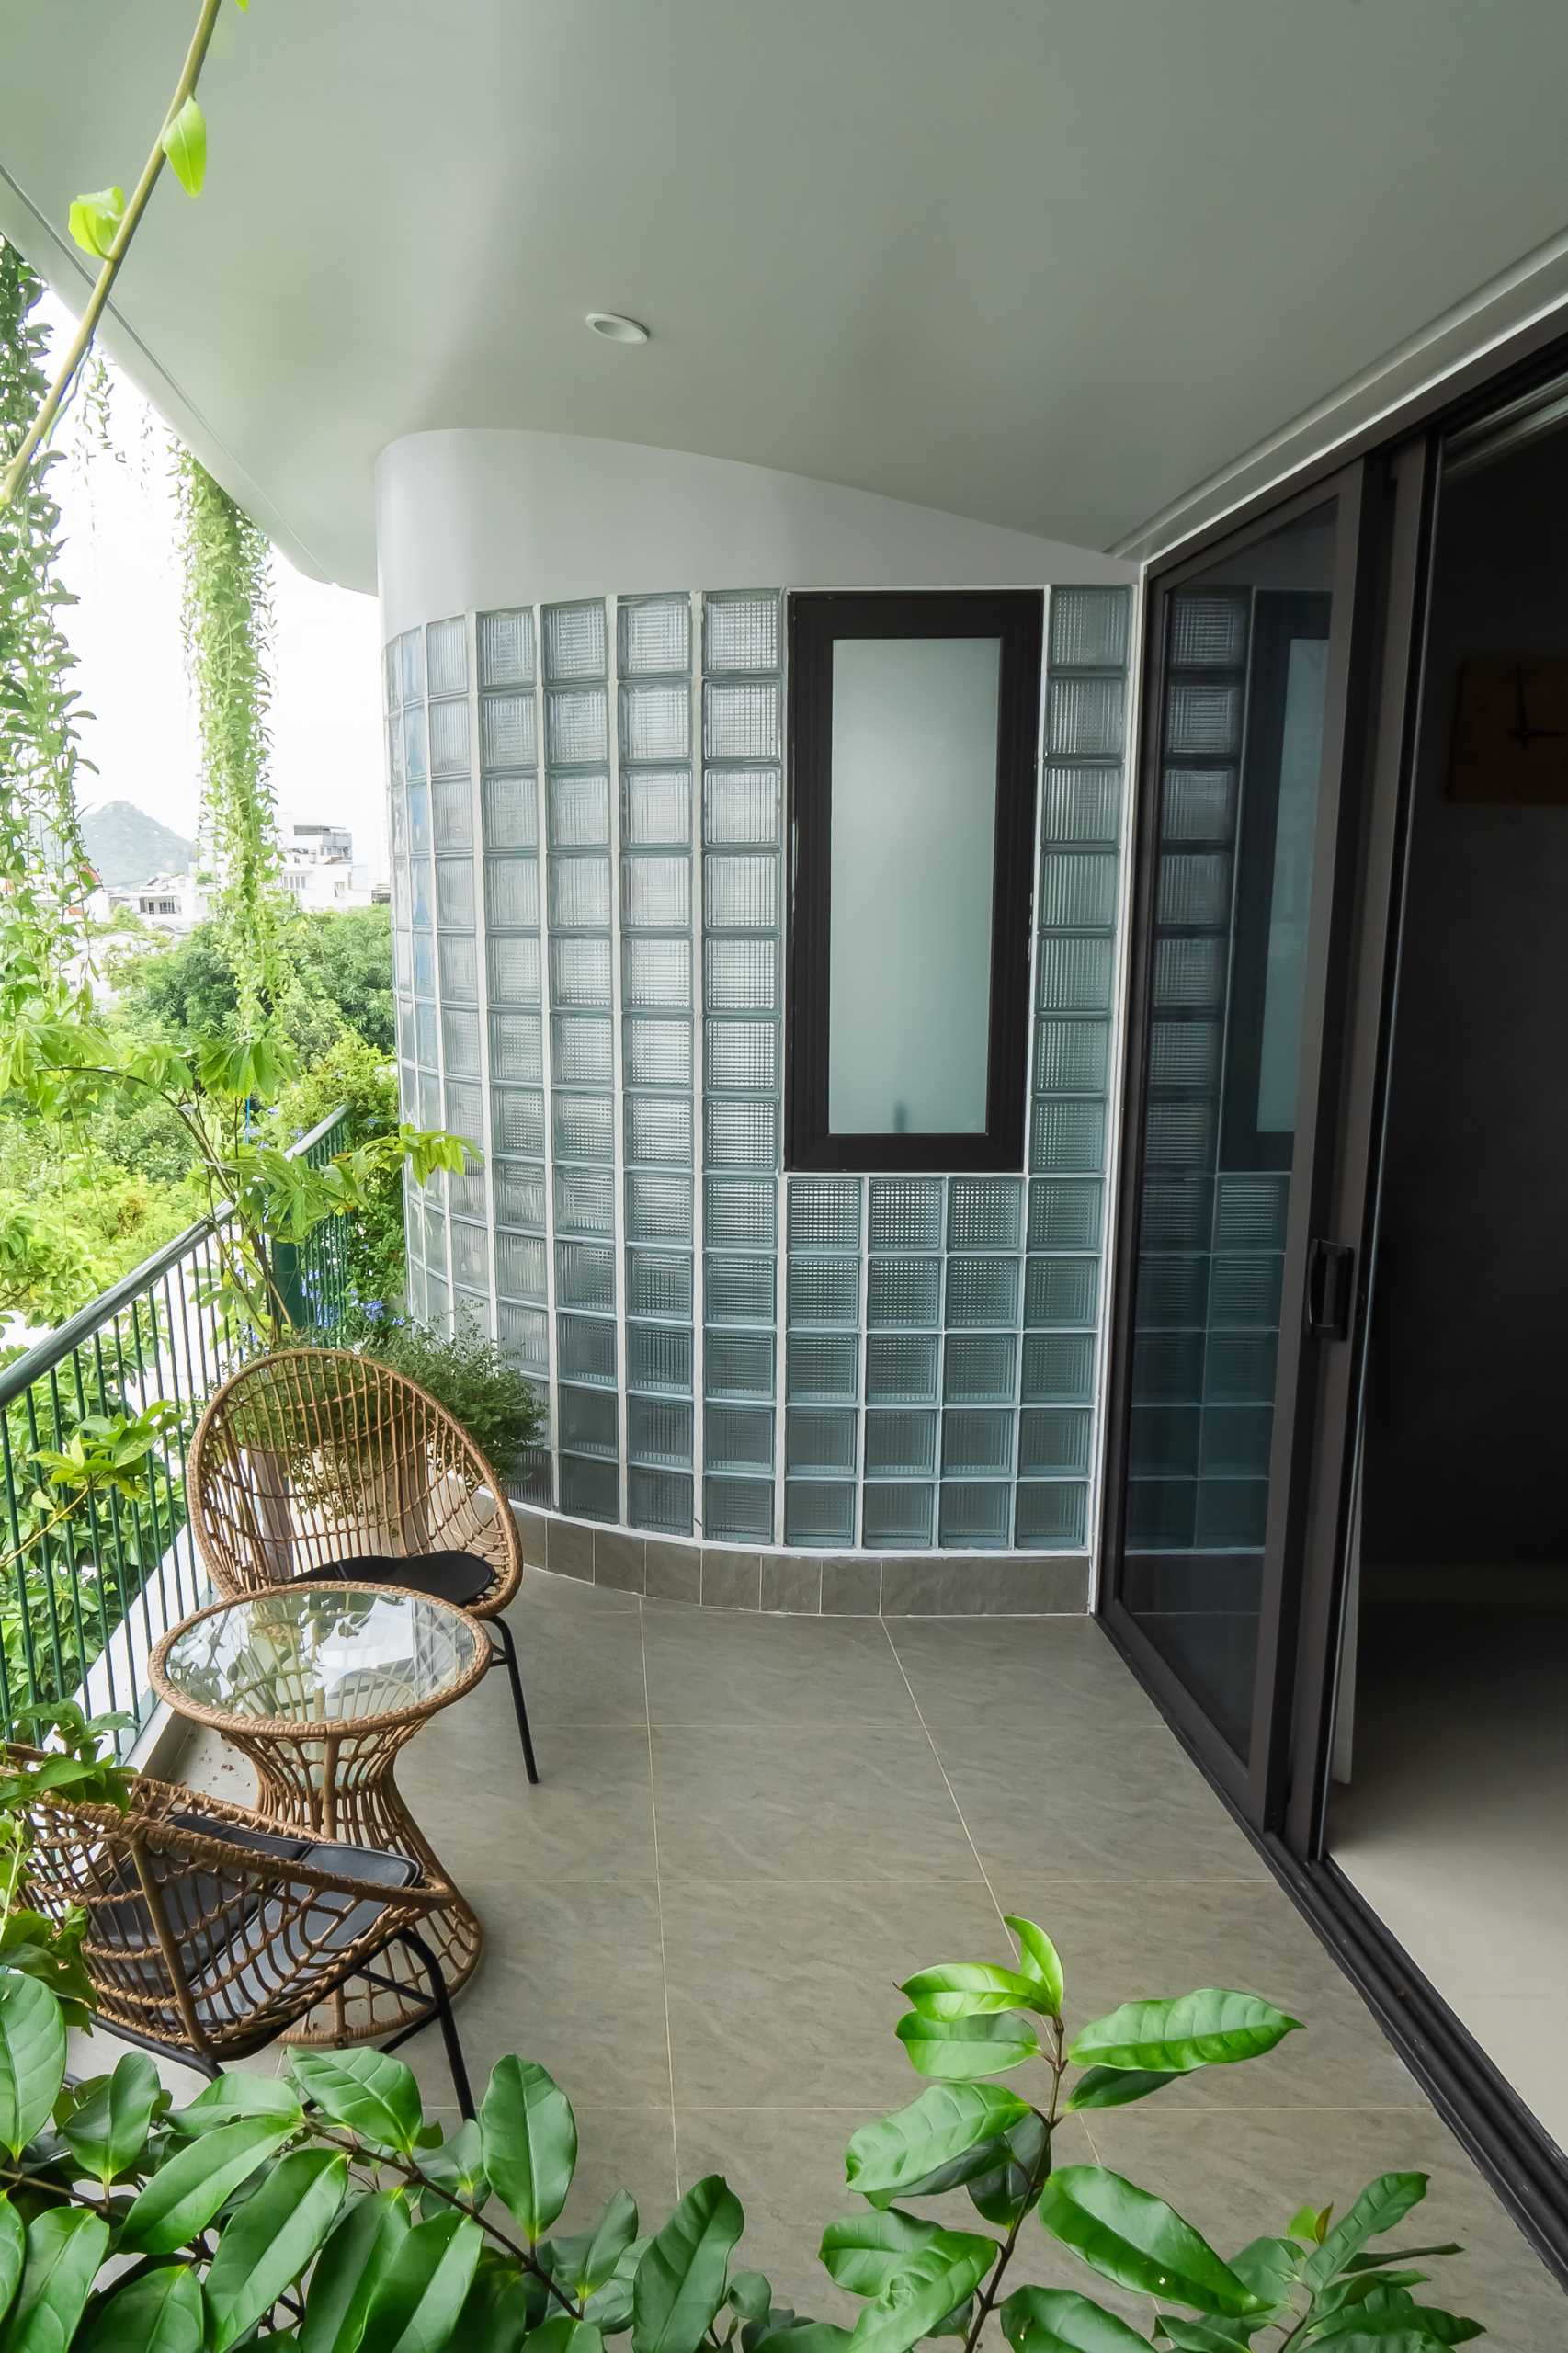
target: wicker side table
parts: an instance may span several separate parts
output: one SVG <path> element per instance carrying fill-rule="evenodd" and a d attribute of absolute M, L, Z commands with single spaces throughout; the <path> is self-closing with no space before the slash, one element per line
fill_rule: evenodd
<path fill-rule="evenodd" d="M 491 1664 L 487 1636 L 470 1616 L 445 1603 L 382 1586 L 313 1581 L 210 1605 L 176 1627 L 158 1643 L 149 1662 L 152 1686 L 177 1714 L 219 1733 L 251 1759 L 256 1774 L 259 1808 L 283 1820 L 310 1824 L 325 1838 L 395 1851 L 415 1861 L 426 1877 L 450 1887 L 450 1881 L 398 1791 L 393 1770 L 396 1754 L 427 1718 L 472 1689 Z M 429 1995 L 409 1962 L 388 1956 L 387 1971 L 398 1980 L 395 1991 L 354 1984 L 290 2031 L 288 2041 L 326 2045 L 384 2039 L 433 2015 Z M 421 1925 L 453 1993 L 472 1973 L 483 1945 L 480 1920 L 456 1889 Z"/>

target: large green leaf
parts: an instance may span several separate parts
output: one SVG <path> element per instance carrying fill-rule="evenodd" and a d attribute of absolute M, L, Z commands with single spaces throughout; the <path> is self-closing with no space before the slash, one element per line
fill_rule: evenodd
<path fill-rule="evenodd" d="M 851 2139 L 846 2152 L 846 2173 L 849 2186 L 869 2196 L 881 2191 L 903 2192 L 986 2141 L 1005 2132 L 1030 2111 L 1027 2101 L 1004 2086 L 982 2083 L 935 2084 L 906 2108 L 858 2129 Z"/>
<path fill-rule="evenodd" d="M 304 2269 L 325 2239 L 341 2206 L 347 2184 L 347 2159 L 342 2154 L 307 2147 L 286 2156 L 224 2225 L 205 2284 L 211 2322 L 213 2353 L 224 2353 L 265 2314 Z"/>
<path fill-rule="evenodd" d="M 1147 2340 L 1104 2307 L 1074 2291 L 1024 2286 L 1008 2296 L 999 2308 L 1005 2336 L 1017 2353 L 1131 2353 L 1131 2347 L 1148 2353 Z"/>
<path fill-rule="evenodd" d="M 521 2353 L 542 2316 L 547 2294 L 541 2283 L 488 2248 L 482 2255 L 454 2333 L 453 2345 L 478 2353 Z"/>
<path fill-rule="evenodd" d="M 1052 1940 L 1038 1924 L 1018 1915 L 1004 1915 L 1005 1923 L 1018 1942 L 1020 1972 L 1040 1987 L 1042 2001 L 1052 2016 L 1060 2019 L 1064 1997 L 1064 1976 L 1062 1962 Z"/>
<path fill-rule="evenodd" d="M 79 2206 L 46 2208 L 28 2224 L 22 2279 L 0 2339 L 4 2353 L 58 2353 L 72 2341 L 109 2243 L 109 2226 L 101 2217 Z"/>
<path fill-rule="evenodd" d="M 75 2341 L 75 2353 L 199 2353 L 204 2339 L 204 2313 L 200 2284 L 195 2272 L 186 2265 L 166 2265 L 142 2272 L 109 2295 Z"/>
<path fill-rule="evenodd" d="M 484 2172 L 480 2129 L 476 2118 L 462 2120 L 456 2131 L 432 2145 L 422 2143 L 415 2153 L 415 2160 L 425 2177 L 480 2210 L 489 2200 L 489 2185 Z"/>
<path fill-rule="evenodd" d="M 194 95 L 187 97 L 180 108 L 167 119 L 160 135 L 160 145 L 186 192 L 192 197 L 199 195 L 203 184 L 207 156 L 207 130 L 202 110 Z"/>
<path fill-rule="evenodd" d="M 303 2108 L 291 2084 L 285 2079 L 235 2071 L 217 2076 L 187 2107 L 172 2111 L 166 2120 L 173 2131 L 191 2138 L 243 2117 L 264 2116 L 298 2124 L 303 2121 Z"/>
<path fill-rule="evenodd" d="M 290 2067 L 301 2091 L 329 2117 L 368 2144 L 412 2156 L 424 2121 L 417 2081 L 405 2063 L 376 2050 L 362 2048 L 335 2052 L 294 2051 L 290 2053 Z"/>
<path fill-rule="evenodd" d="M 648 2245 L 638 2267 L 633 2285 L 632 2353 L 694 2353 L 724 2300 L 729 2255 L 744 2231 L 744 2211 L 722 2177 L 713 2174 L 694 2184 Z"/>
<path fill-rule="evenodd" d="M 419 2223 L 408 2232 L 385 2268 L 372 2296 L 360 2343 L 362 2353 L 439 2353 L 447 2347 L 465 2301 L 483 2245 L 483 2232 L 474 2219 L 453 2211 Z"/>
<path fill-rule="evenodd" d="M 0 2318 L 8 2310 L 21 2277 L 25 2256 L 25 2232 L 22 2221 L 7 2193 L 0 2192 Z"/>
<path fill-rule="evenodd" d="M 82 194 L 71 200 L 68 211 L 68 228 L 73 240 L 88 255 L 97 259 L 108 259 L 125 216 L 126 201 L 123 188 L 117 186 Z"/>
<path fill-rule="evenodd" d="M 996 2163 L 967 2180 L 969 2199 L 983 2220 L 1007 2229 L 1037 2202 L 1049 2172 L 1048 2129 L 1044 2119 L 1032 2111 L 1000 2139 Z"/>
<path fill-rule="evenodd" d="M 527 2341 L 527 2353 L 603 2353 L 603 2337 L 597 2326 L 591 2322 L 575 2318 L 571 2314 L 558 2312 L 543 2322 L 531 2333 Z"/>
<path fill-rule="evenodd" d="M 62 2134 L 85 2171 L 94 2176 L 105 2188 L 142 2153 L 162 2088 L 155 2067 L 146 2053 L 128 2052 L 113 2070 L 61 2125 Z"/>
<path fill-rule="evenodd" d="M 835 2282 L 853 2295 L 876 2297 L 908 2259 L 941 2235 L 940 2225 L 894 2209 L 860 2211 L 828 2225 L 819 2245 L 819 2258 Z"/>
<path fill-rule="evenodd" d="M 638 2268 L 651 2239 L 645 2236 L 634 2239 L 622 2253 L 608 2281 L 595 2293 L 591 2317 L 606 2336 L 630 2327 L 632 2316 L 634 2283 Z"/>
<path fill-rule="evenodd" d="M 845 2353 L 852 2341 L 851 2331 L 830 2323 L 791 2318 L 786 2325 L 763 2336 L 754 2348 L 754 2353 Z"/>
<path fill-rule="evenodd" d="M 1087 2069 L 1077 2080 L 1065 2104 L 1067 2113 L 1103 2109 L 1131 2104 L 1148 2096 L 1178 2079 L 1175 2071 L 1135 2070 L 1103 2066 Z"/>
<path fill-rule="evenodd" d="M 987 1963 L 944 1963 L 920 1972 L 903 1984 L 901 1989 L 923 2019 L 948 2020 L 1020 2008 L 1045 2007 L 1045 1998 L 1040 1983 L 1019 1972 Z"/>
<path fill-rule="evenodd" d="M 576 2161 L 577 2131 L 570 2102 L 544 2068 L 508 2055 L 496 2065 L 480 2109 L 482 2147 L 487 2178 L 531 2244 L 537 2243 L 561 2213 L 569 2192 Z"/>
<path fill-rule="evenodd" d="M 121 2227 L 119 2249 L 156 2255 L 174 2252 L 205 2229 L 235 2189 L 290 2138 L 291 2125 L 265 2116 L 243 2117 L 202 2136 L 166 2159 L 135 2199 Z"/>
<path fill-rule="evenodd" d="M 573 2279 L 580 2294 L 590 2295 L 611 2279 L 622 2256 L 637 2235 L 638 2208 L 630 2193 L 622 2189 L 612 2194 L 587 2237 L 585 2249 Z"/>
<path fill-rule="evenodd" d="M 1160 2314 L 1158 2325 L 1177 2353 L 1239 2353 L 1246 2339 L 1238 2336 L 1233 2327 L 1224 2324 L 1197 2321 L 1177 2314 Z"/>
<path fill-rule="evenodd" d="M 1358 2254 L 1368 2240 L 1392 2228 L 1426 2197 L 1429 2177 L 1421 2172 L 1387 2172 L 1363 2188 L 1347 2211 L 1309 2256 L 1301 2272 L 1304 2281 L 1316 2291 Z"/>
<path fill-rule="evenodd" d="M 312 2271 L 306 2294 L 304 2316 L 299 2330 L 300 2353 L 358 2353 L 372 2300 L 411 2227 L 404 2194 L 399 2190 L 382 2190 L 356 2200 L 336 2222 Z"/>
<path fill-rule="evenodd" d="M 1040 2055 L 1039 2040 L 1027 2020 L 1011 2012 L 1001 2016 L 979 2015 L 936 2020 L 912 2011 L 900 2019 L 895 2030 L 916 2071 L 940 2080 L 971 2081 L 990 2077 Z"/>
<path fill-rule="evenodd" d="M 1365 2295 L 1313 2324 L 1309 2340 L 1312 2346 L 1331 2346 L 1339 2353 L 1348 2347 L 1377 2346 L 1385 2353 L 1390 2343 L 1419 2349 L 1420 2353 L 1469 2341 L 1484 2333 L 1477 2322 L 1434 2308 L 1418 2306 L 1407 2290 L 1391 2281 L 1372 2281 Z"/>
<path fill-rule="evenodd" d="M 993 2267 L 1000 2249 L 994 2241 L 969 2234 L 941 2231 L 923 2248 L 910 2256 L 888 2280 L 875 2300 L 862 2311 L 849 2341 L 854 2353 L 904 2353 L 921 2338 L 931 2334 L 953 2309 L 975 2292 Z"/>
<path fill-rule="evenodd" d="M 0 2143 L 15 2158 L 49 2120 L 64 2080 L 66 2051 L 65 2030 L 57 1999 L 46 1986 L 31 1976 L 8 1971 L 0 1972 Z"/>
<path fill-rule="evenodd" d="M 1083 2028 L 1071 2042 L 1070 2056 L 1082 2064 L 1180 2074 L 1206 2065 L 1238 2062 L 1267 2052 L 1301 2024 L 1258 1996 L 1232 1990 L 1207 1988 L 1170 2000 L 1130 2002 Z"/>
<path fill-rule="evenodd" d="M 1165 2203 L 1106 2168 L 1081 2165 L 1059 2169 L 1049 2180 L 1039 2209 L 1041 2222 L 1050 2234 L 1074 2249 L 1096 2269 L 1119 2285 L 1222 2317 L 1245 2317 L 1267 2308 L 1188 2223 Z"/>
<path fill-rule="evenodd" d="M 1341 2266 L 1342 2271 L 1352 2274 L 1432 2257 L 1444 2257 L 1462 2254 L 1463 2248 L 1457 2241 L 1379 2251 L 1370 2250 L 1356 2256 Z"/>

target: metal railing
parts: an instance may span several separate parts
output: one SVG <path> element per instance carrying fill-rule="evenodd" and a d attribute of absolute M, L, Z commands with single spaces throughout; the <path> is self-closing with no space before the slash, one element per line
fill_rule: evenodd
<path fill-rule="evenodd" d="M 205 1400 L 244 1351 L 208 1300 L 217 1270 L 222 1217 L 192 1225 L 0 1371 L 0 1553 L 11 1556 L 0 1576 L 0 1729 L 7 1738 L 27 1710 L 74 1697 L 91 1712 L 126 1711 L 136 1727 L 117 1736 L 124 1755 L 153 1711 L 145 1665 L 160 1634 L 200 1605 L 207 1586 L 187 1524 L 183 1456 Z M 157 1399 L 172 1404 L 176 1416 L 171 1438 L 147 1457 L 132 1499 L 108 1491 L 88 1497 L 65 1517 L 40 1484 L 35 1451 L 65 1449 L 84 1419 L 140 1411 Z M 296 1321 L 336 1323 L 346 1300 L 347 1221 L 335 1217 L 298 1245 L 276 1253 L 276 1275 Z M 291 1149 L 317 1166 L 330 1158 L 346 1111 L 340 1106 Z"/>

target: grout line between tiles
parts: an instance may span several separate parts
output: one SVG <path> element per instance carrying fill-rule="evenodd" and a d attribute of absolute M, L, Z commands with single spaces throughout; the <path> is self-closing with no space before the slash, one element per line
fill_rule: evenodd
<path fill-rule="evenodd" d="M 935 1740 L 922 1712 L 886 1620 L 882 1619 L 881 1623 L 892 1656 L 949 1795 L 975 1861 L 975 1865 L 995 1909 L 999 1922 L 1005 1926 L 1005 1915 L 955 1793 Z"/>
<path fill-rule="evenodd" d="M 670 2089 L 669 2113 L 676 2202 L 681 2199 L 681 2173 L 675 2109 L 673 2036 L 671 2026 L 662 1881 L 658 1836 L 656 1782 L 654 1768 L 651 1703 L 648 1697 L 646 1648 L 642 1608 L 638 1602 L 638 1620 L 642 1659 L 645 1704 L 648 1708 L 647 1734 L 654 1882 L 659 1931 L 662 1994 L 666 2029 L 666 2059 Z"/>

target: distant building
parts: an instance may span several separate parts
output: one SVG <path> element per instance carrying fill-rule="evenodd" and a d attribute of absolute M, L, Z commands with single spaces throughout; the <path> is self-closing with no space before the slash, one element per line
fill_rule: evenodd
<path fill-rule="evenodd" d="M 354 861 L 351 830 L 339 824 L 296 822 L 284 825 L 281 841 L 283 886 L 297 906 L 307 912 L 340 911 L 373 904 L 368 868 Z"/>

